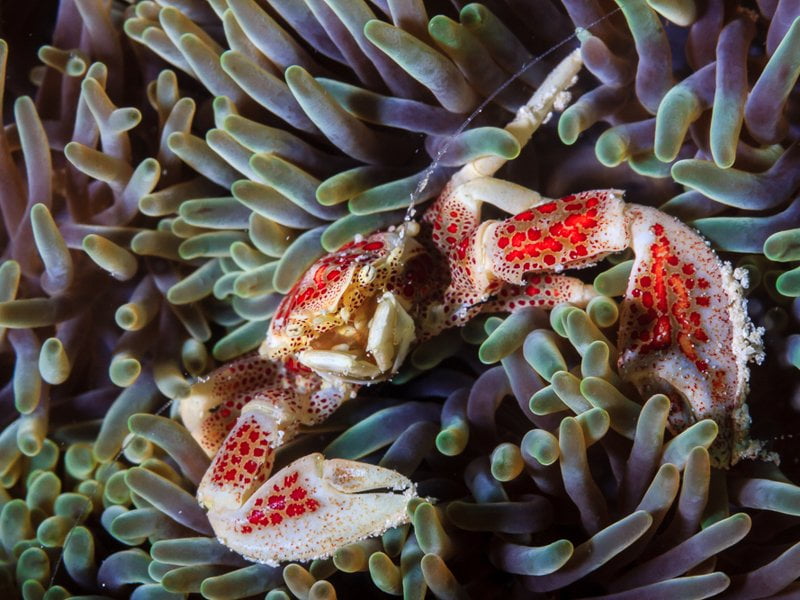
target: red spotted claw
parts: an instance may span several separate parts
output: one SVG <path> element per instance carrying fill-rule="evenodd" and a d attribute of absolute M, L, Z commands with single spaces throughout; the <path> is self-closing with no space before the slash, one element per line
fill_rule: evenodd
<path fill-rule="evenodd" d="M 709 418 L 717 423 L 719 432 L 710 450 L 713 465 L 725 468 L 743 458 L 767 457 L 760 444 L 748 437 L 750 418 L 744 400 L 748 390 L 749 360 L 760 360 L 760 334 L 748 319 L 741 285 L 729 263 L 724 263 L 697 233 L 679 221 L 652 208 L 628 204 L 626 212 L 635 258 L 621 312 L 619 339 L 621 376 L 636 386 L 644 398 L 656 393 L 665 393 L 672 400 L 668 428 L 676 434 L 702 419 Z"/>
<path fill-rule="evenodd" d="M 180 412 L 185 424 L 213 460 L 197 491 L 219 540 L 250 559 L 270 564 L 329 556 L 339 547 L 408 521 L 406 505 L 415 495 L 414 484 L 402 475 L 371 465 L 307 455 L 272 475 L 275 450 L 295 436 L 300 426 L 320 423 L 364 385 L 392 378 L 414 345 L 485 312 L 510 312 L 522 307 L 550 308 L 565 301 L 584 306 L 596 293 L 592 287 L 561 272 L 591 265 L 609 254 L 631 247 L 637 255 L 622 307 L 620 337 L 620 373 L 644 394 L 666 393 L 673 403 L 668 425 L 675 434 L 700 419 L 713 418 L 721 432 L 712 450 L 714 464 L 725 468 L 744 456 L 756 456 L 759 447 L 747 438 L 747 362 L 754 355 L 757 335 L 747 318 L 740 287 L 728 265 L 722 263 L 695 231 L 656 209 L 625 203 L 620 190 L 587 191 L 553 201 L 518 185 L 492 177 L 505 161 L 492 155 L 475 160 L 456 173 L 419 223 L 411 221 L 351 242 L 314 263 L 280 303 L 260 352 L 228 364 L 194 385 Z M 561 62 L 506 128 L 522 148 L 550 111 L 562 107 L 581 64 L 578 50 Z M 481 205 L 488 202 L 514 216 L 501 220 L 481 220 Z"/>

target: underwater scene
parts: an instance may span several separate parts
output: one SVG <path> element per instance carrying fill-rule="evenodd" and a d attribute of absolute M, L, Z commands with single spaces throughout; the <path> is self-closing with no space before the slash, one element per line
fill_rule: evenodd
<path fill-rule="evenodd" d="M 0 3 L 0 587 L 6 599 L 426 599 L 800 599 L 800 1 L 784 0 L 30 0 Z"/>

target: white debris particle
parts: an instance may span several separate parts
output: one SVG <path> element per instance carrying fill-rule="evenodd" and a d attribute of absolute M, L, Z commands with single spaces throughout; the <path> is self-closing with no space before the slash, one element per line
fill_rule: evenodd
<path fill-rule="evenodd" d="M 571 100 L 571 93 L 565 90 L 556 95 L 553 106 L 554 110 L 559 111 L 563 111 L 569 104 Z"/>
<path fill-rule="evenodd" d="M 739 283 L 743 289 L 749 289 L 749 272 L 746 268 L 738 267 L 733 272 L 733 276 Z"/>

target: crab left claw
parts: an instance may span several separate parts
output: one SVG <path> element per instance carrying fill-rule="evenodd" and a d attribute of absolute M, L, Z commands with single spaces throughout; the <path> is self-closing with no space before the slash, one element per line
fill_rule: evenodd
<path fill-rule="evenodd" d="M 318 452 L 297 460 L 279 471 L 257 489 L 237 507 L 213 508 L 213 497 L 205 496 L 204 501 L 212 504 L 208 517 L 219 539 L 226 545 L 251 560 L 272 565 L 289 560 L 305 561 L 329 556 L 343 545 L 382 533 L 385 529 L 407 522 L 406 504 L 415 496 L 415 486 L 410 480 L 394 471 L 373 465 L 342 459 L 327 460 Z"/>

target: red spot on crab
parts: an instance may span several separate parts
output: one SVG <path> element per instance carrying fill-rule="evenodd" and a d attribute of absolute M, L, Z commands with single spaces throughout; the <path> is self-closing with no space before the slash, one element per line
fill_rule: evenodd
<path fill-rule="evenodd" d="M 562 243 L 552 237 L 548 237 L 544 238 L 539 245 L 540 248 L 551 251 L 557 253 L 561 252 L 564 247 Z M 552 262 L 547 264 L 553 264 Z M 547 259 L 544 260 L 547 262 Z"/>
<path fill-rule="evenodd" d="M 458 245 L 457 249 L 457 253 L 460 260 L 464 260 L 466 258 L 468 249 L 470 244 L 470 238 L 465 236 Z M 507 239 L 506 244 L 507 246 Z"/>
<path fill-rule="evenodd" d="M 667 346 L 671 343 L 671 326 L 668 316 L 662 315 L 657 320 L 654 330 L 654 344 L 659 348 Z"/>
<path fill-rule="evenodd" d="M 286 514 L 291 517 L 295 517 L 300 516 L 305 513 L 305 508 L 300 504 L 290 504 L 286 509 Z"/>

